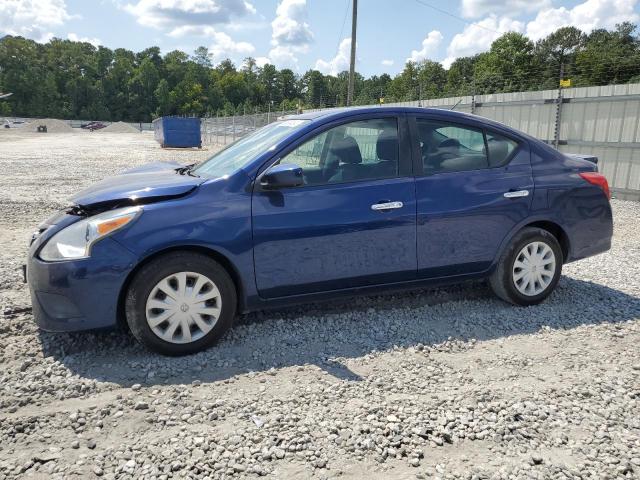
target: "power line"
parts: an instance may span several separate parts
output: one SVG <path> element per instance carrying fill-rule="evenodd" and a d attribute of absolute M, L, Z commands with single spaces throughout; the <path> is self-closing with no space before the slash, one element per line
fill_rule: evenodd
<path fill-rule="evenodd" d="M 477 23 L 470 22 L 449 12 L 445 10 L 425 2 L 422 0 L 415 0 L 417 3 L 437 11 L 448 16 L 460 21 L 470 26 L 474 26 L 500 35 L 505 32 L 500 32 L 481 25 Z"/>
<path fill-rule="evenodd" d="M 346 0 L 346 6 L 342 24 L 339 36 L 338 35 L 338 40 L 335 51 L 337 55 L 339 51 L 340 44 L 342 40 L 342 37 L 346 20 L 349 10 L 350 0 Z"/>

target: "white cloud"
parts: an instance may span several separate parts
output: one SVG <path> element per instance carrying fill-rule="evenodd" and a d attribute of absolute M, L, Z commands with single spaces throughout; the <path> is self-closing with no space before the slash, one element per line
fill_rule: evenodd
<path fill-rule="evenodd" d="M 407 62 L 419 62 L 435 55 L 443 39 L 443 35 L 438 30 L 433 30 L 426 36 L 422 43 L 422 48 L 419 50 L 412 50 L 411 55 L 407 60 Z"/>
<path fill-rule="evenodd" d="M 535 41 L 545 37 L 559 28 L 566 26 L 574 26 L 588 33 L 597 28 L 612 28 L 617 24 L 625 21 L 638 22 L 640 17 L 635 10 L 639 0 L 588 0 L 569 9 L 564 7 L 554 8 L 546 8 L 539 11 L 535 19 L 526 24 L 526 35 Z"/>
<path fill-rule="evenodd" d="M 156 28 L 178 28 L 182 26 L 224 24 L 229 23 L 232 17 L 242 17 L 256 12 L 255 7 L 246 0 L 140 0 L 135 3 L 129 3 L 123 6 L 124 10 L 135 16 L 140 25 Z"/>
<path fill-rule="evenodd" d="M 313 40 L 313 34 L 308 23 L 306 21 L 306 0 L 282 0 L 278 5 L 276 12 L 276 16 L 272 22 L 272 37 L 271 42 L 272 48 L 269 53 L 269 57 L 273 63 L 280 67 L 296 67 L 298 63 L 297 55 L 308 52 L 309 45 Z"/>
<path fill-rule="evenodd" d="M 270 63 L 270 59 L 266 57 L 262 56 L 260 57 L 255 58 L 256 64 L 259 68 L 261 68 L 265 65 Z"/>
<path fill-rule="evenodd" d="M 272 23 L 273 33 L 271 39 L 279 45 L 292 45 L 296 46 L 309 44 L 313 40 L 313 35 L 308 24 L 305 20 L 306 16 L 306 0 L 283 0 L 278 6 L 276 10 L 276 16 Z"/>
<path fill-rule="evenodd" d="M 100 39 L 93 37 L 81 37 L 74 33 L 69 33 L 67 36 L 68 40 L 70 40 L 76 42 L 86 42 L 91 44 L 95 47 L 99 47 L 102 43 Z"/>
<path fill-rule="evenodd" d="M 187 36 L 202 36 L 202 37 L 210 35 L 217 30 L 210 26 L 200 25 L 183 25 L 173 28 L 168 34 L 168 35 L 175 38 L 179 38 Z"/>
<path fill-rule="evenodd" d="M 470 56 L 488 50 L 492 42 L 505 33 L 509 31 L 523 32 L 525 27 L 525 23 L 505 17 L 499 19 L 494 15 L 474 23 L 467 25 L 461 33 L 455 35 L 452 40 L 447 49 L 447 56 L 443 62 L 444 68 L 449 68 L 456 58 L 464 56 Z"/>
<path fill-rule="evenodd" d="M 350 58 L 351 38 L 346 38 L 341 41 L 338 50 L 338 52 L 334 58 L 328 61 L 320 59 L 316 60 L 315 69 L 325 74 L 336 75 L 344 70 L 348 70 Z"/>
<path fill-rule="evenodd" d="M 228 34 L 221 32 L 210 26 L 194 25 L 186 25 L 173 29 L 168 35 L 177 38 L 185 36 L 198 36 L 206 38 L 213 42 L 209 48 L 211 58 L 214 64 L 227 58 L 233 58 L 250 55 L 255 52 L 255 47 L 251 43 L 234 41 Z"/>
<path fill-rule="evenodd" d="M 73 17 L 67 11 L 65 0 L 0 0 L 0 34 L 18 35 L 44 42 L 50 39 L 54 35 L 48 29 L 60 26 Z"/>
<path fill-rule="evenodd" d="M 214 32 L 213 37 L 214 43 L 209 47 L 213 61 L 218 62 L 226 58 L 245 57 L 254 53 L 255 47 L 251 44 L 247 42 L 236 42 L 228 35 L 222 32 Z"/>
<path fill-rule="evenodd" d="M 384 59 L 381 61 L 381 65 L 386 66 L 384 67 L 389 67 L 394 65 L 394 60 L 388 59 Z"/>
<path fill-rule="evenodd" d="M 539 0 L 535 1 L 531 0 L 462 0 L 461 11 L 463 16 L 467 18 L 477 18 L 489 15 L 497 15 L 503 13 L 507 13 L 512 16 L 516 17 L 524 13 L 528 13 L 538 11 L 551 5 L 551 0 Z"/>
<path fill-rule="evenodd" d="M 298 59 L 297 55 L 301 53 L 305 53 L 308 51 L 308 47 L 302 47 L 294 48 L 286 46 L 276 46 L 269 51 L 268 57 L 270 60 L 269 62 L 281 68 L 293 68 L 297 69 L 298 65 Z"/>

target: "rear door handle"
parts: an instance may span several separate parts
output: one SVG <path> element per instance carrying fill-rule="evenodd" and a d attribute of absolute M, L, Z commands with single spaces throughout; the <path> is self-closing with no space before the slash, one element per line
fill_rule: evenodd
<path fill-rule="evenodd" d="M 399 209 L 403 207 L 403 202 L 399 201 L 396 201 L 392 202 L 388 202 L 378 203 L 371 205 L 371 209 L 375 211 L 382 211 L 395 209 Z"/>
<path fill-rule="evenodd" d="M 517 191 L 513 191 L 505 192 L 504 195 L 505 198 L 516 198 L 525 197 L 529 195 L 529 191 L 527 190 L 519 190 Z"/>

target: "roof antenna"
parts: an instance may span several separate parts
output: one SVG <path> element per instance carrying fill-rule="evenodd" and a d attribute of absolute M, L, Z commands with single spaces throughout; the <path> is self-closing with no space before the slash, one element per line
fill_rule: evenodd
<path fill-rule="evenodd" d="M 455 110 L 456 107 L 461 103 L 462 99 L 461 99 L 453 105 L 449 110 Z"/>

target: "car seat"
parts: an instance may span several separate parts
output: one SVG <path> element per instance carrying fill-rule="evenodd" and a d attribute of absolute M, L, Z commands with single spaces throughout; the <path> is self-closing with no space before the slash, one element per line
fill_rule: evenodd
<path fill-rule="evenodd" d="M 329 179 L 329 183 L 334 183 L 351 181 L 360 179 L 362 175 L 362 156 L 358 144 L 352 136 L 347 136 L 336 142 L 331 148 L 331 153 L 339 159 L 338 172 Z"/>

